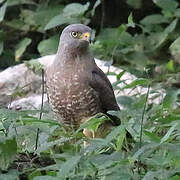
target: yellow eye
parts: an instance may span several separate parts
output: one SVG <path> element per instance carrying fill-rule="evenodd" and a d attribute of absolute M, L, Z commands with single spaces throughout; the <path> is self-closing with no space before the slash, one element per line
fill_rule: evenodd
<path fill-rule="evenodd" d="M 76 32 L 72 31 L 71 33 L 72 37 L 77 38 L 78 36 L 78 32 Z"/>

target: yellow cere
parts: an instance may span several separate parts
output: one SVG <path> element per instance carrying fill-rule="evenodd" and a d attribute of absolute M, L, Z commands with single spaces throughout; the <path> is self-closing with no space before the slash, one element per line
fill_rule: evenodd
<path fill-rule="evenodd" d="M 90 33 L 88 32 L 87 32 L 82 35 L 86 38 L 89 38 L 90 37 Z"/>

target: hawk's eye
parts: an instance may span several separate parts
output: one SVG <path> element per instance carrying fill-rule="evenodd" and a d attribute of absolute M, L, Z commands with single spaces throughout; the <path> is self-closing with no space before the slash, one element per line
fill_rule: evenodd
<path fill-rule="evenodd" d="M 78 32 L 72 31 L 71 33 L 72 37 L 77 38 L 78 36 Z"/>

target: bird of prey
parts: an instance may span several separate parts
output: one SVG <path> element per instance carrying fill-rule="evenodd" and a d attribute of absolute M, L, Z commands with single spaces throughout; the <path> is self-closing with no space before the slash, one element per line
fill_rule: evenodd
<path fill-rule="evenodd" d="M 76 129 L 83 123 L 93 116 L 98 113 L 103 113 L 107 114 L 108 110 L 113 110 L 118 111 L 119 107 L 116 101 L 112 86 L 110 82 L 104 73 L 96 64 L 94 59 L 89 51 L 89 46 L 90 38 L 92 30 L 88 26 L 81 24 L 71 24 L 65 28 L 62 32 L 57 52 L 53 64 L 47 69 L 46 74 L 47 91 L 52 108 L 55 113 L 57 117 L 65 126 L 72 127 Z M 105 130 L 107 126 L 116 125 L 120 123 L 118 118 L 112 118 L 112 122 L 105 122 L 102 126 Z M 92 137 L 92 133 L 85 129 L 84 129 L 83 133 L 87 136 Z M 96 137 L 101 137 L 101 130 L 100 131 Z"/>

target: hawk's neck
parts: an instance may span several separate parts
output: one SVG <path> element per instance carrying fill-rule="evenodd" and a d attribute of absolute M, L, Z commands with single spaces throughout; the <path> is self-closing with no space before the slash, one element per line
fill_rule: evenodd
<path fill-rule="evenodd" d="M 79 64 L 80 67 L 80 65 L 85 63 L 85 64 L 90 62 L 87 61 L 92 58 L 89 52 L 88 48 L 84 49 L 76 49 L 78 48 L 74 49 L 72 48 L 70 49 L 66 47 L 66 48 L 60 46 L 58 49 L 57 54 L 56 52 L 55 63 L 56 66 L 60 66 L 64 68 L 67 67 L 72 67 L 78 64 Z"/>

